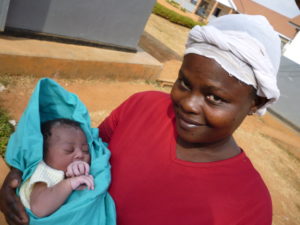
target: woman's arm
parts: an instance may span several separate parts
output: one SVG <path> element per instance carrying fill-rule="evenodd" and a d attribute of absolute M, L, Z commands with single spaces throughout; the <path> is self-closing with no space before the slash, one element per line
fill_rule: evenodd
<path fill-rule="evenodd" d="M 63 180 L 55 185 L 51 187 L 47 187 L 46 183 L 39 182 L 35 184 L 31 193 L 30 198 L 30 206 L 31 210 L 36 216 L 40 217 L 44 217 L 49 215 L 58 209 L 66 200 L 73 190 L 77 189 L 80 185 L 86 185 L 90 189 L 94 189 L 94 183 L 91 175 L 86 176 L 84 175 L 82 176 L 74 177 Z"/>
<path fill-rule="evenodd" d="M 16 194 L 16 189 L 21 183 L 22 172 L 17 169 L 13 168 L 11 168 L 11 170 L 7 176 L 1 188 L 0 193 L 0 208 L 3 213 L 4 213 L 6 220 L 9 225 L 26 225 L 29 223 L 29 219 L 21 202 L 19 198 Z"/>

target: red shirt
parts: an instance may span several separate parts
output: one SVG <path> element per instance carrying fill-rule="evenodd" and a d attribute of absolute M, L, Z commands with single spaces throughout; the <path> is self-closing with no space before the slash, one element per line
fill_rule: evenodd
<path fill-rule="evenodd" d="M 231 159 L 206 163 L 195 163 L 181 160 L 176 158 L 176 145 L 175 118 L 172 103 L 169 95 L 161 92 L 150 91 L 136 94 L 131 97 L 115 110 L 111 114 L 99 127 L 102 139 L 107 142 L 112 153 L 111 161 L 112 169 L 112 180 L 110 192 L 116 203 L 118 225 L 228 225 L 271 225 L 272 209 L 270 195 L 262 179 L 247 157 L 244 152 Z"/>

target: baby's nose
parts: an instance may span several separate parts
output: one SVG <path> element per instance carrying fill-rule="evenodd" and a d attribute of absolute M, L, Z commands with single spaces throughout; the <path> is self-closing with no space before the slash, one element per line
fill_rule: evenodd
<path fill-rule="evenodd" d="M 80 149 L 76 149 L 75 151 L 75 155 L 74 158 L 77 159 L 82 159 L 83 157 L 83 153 Z"/>

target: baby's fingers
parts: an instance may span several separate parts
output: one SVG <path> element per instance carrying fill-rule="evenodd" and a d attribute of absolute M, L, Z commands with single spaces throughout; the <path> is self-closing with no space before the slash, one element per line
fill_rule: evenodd
<path fill-rule="evenodd" d="M 81 162 L 83 163 L 80 163 L 76 166 L 78 166 L 78 170 L 81 176 L 82 175 L 86 175 L 85 163 Z"/>
<path fill-rule="evenodd" d="M 88 175 L 90 171 L 90 167 L 88 163 L 84 163 L 85 171 L 85 175 Z"/>
<path fill-rule="evenodd" d="M 80 176 L 81 175 L 79 167 L 79 164 L 74 164 L 72 167 L 72 171 L 75 176 Z"/>
<path fill-rule="evenodd" d="M 90 175 L 88 176 L 84 176 L 85 181 L 85 185 L 86 184 L 88 189 L 90 190 L 94 190 L 94 180 L 92 176 Z"/>
<path fill-rule="evenodd" d="M 84 175 L 88 175 L 89 173 L 89 164 L 83 161 L 78 161 L 80 160 L 72 162 L 67 168 L 67 173 L 65 174 L 69 177 L 76 176 Z"/>
<path fill-rule="evenodd" d="M 76 167 L 76 163 L 74 162 L 72 162 L 72 163 L 68 165 L 66 175 L 68 177 L 72 177 L 76 176 L 74 169 Z"/>
<path fill-rule="evenodd" d="M 80 175 L 88 175 L 89 173 L 89 164 L 83 161 L 78 161 L 77 164 L 78 169 L 80 173 Z"/>

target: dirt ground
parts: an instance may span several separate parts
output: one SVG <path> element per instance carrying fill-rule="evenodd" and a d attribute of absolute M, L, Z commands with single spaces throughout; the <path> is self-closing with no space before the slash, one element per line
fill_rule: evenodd
<path fill-rule="evenodd" d="M 273 221 L 273 225 L 296 225 L 300 224 L 300 137 L 299 133 L 292 129 L 272 115 L 268 113 L 263 117 L 252 116 L 247 118 L 235 134 L 237 141 L 252 161 L 254 165 L 261 174 L 270 190 L 272 196 L 274 212 Z M 133 81 L 124 82 L 96 80 L 69 80 L 56 78 L 55 80 L 68 90 L 78 95 L 88 108 L 92 121 L 92 126 L 97 126 L 110 112 L 113 109 L 133 93 L 146 90 L 157 90 L 169 92 L 171 88 L 161 88 L 155 82 Z M 18 120 L 24 109 L 37 81 L 37 78 L 31 77 L 17 77 L 0 75 L 0 82 L 5 83 L 8 88 L 0 93 L 0 105 L 8 110 L 13 119 Z M 152 37 L 157 39 L 152 49 L 160 42 L 167 43 L 172 51 L 182 55 L 184 37 L 188 31 L 178 26 L 178 31 L 173 25 L 162 19 L 156 16 L 152 15 L 147 24 L 145 31 Z M 180 59 L 176 58 L 161 57 L 160 61 L 164 63 L 165 67 L 163 73 L 173 79 L 177 76 L 174 73 L 179 66 Z M 171 33 L 163 34 L 167 30 L 172 30 Z M 168 38 L 172 39 L 172 42 L 168 42 Z M 177 32 L 174 37 L 172 32 Z M 173 40 L 178 38 L 178 41 Z"/>

